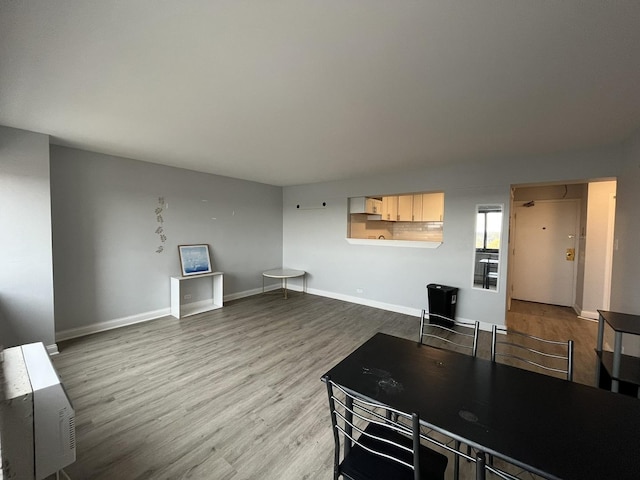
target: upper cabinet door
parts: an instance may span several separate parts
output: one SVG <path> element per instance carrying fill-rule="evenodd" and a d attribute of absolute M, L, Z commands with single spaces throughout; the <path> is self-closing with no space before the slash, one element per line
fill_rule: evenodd
<path fill-rule="evenodd" d="M 413 221 L 413 195 L 400 195 L 398 198 L 398 213 L 397 217 L 398 221 L 406 221 L 410 222 Z"/>
<path fill-rule="evenodd" d="M 383 196 L 382 199 L 382 220 L 393 221 L 397 221 L 398 211 L 398 196 Z"/>
<path fill-rule="evenodd" d="M 366 205 L 366 213 L 377 214 L 381 214 L 382 206 L 382 201 L 378 199 L 371 198 L 367 198 Z"/>
<path fill-rule="evenodd" d="M 413 220 L 411 221 L 418 222 L 422 222 L 422 200 L 423 194 L 414 194 L 413 197 Z"/>
<path fill-rule="evenodd" d="M 444 193 L 429 193 L 422 195 L 422 221 L 443 221 L 444 205 Z"/>

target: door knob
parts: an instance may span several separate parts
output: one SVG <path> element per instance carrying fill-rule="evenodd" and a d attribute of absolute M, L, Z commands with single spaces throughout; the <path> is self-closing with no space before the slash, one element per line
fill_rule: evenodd
<path fill-rule="evenodd" d="M 575 249 L 573 248 L 567 248 L 566 251 L 566 260 L 569 261 L 574 261 L 575 259 Z"/>

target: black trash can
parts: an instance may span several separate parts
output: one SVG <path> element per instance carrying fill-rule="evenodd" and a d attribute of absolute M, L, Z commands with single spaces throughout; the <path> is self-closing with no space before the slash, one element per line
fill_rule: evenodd
<path fill-rule="evenodd" d="M 429 314 L 441 315 L 451 320 L 447 320 L 434 316 L 429 315 L 429 323 L 439 324 L 447 327 L 451 327 L 455 318 L 458 288 L 454 287 L 436 284 L 427 284 L 427 289 L 429 310 Z"/>

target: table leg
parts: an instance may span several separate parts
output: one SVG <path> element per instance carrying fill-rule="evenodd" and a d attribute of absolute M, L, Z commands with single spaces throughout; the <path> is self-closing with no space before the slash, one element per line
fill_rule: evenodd
<path fill-rule="evenodd" d="M 285 299 L 289 298 L 287 296 L 287 278 L 284 278 L 284 297 Z"/>
<path fill-rule="evenodd" d="M 614 350 L 613 354 L 612 379 L 611 391 L 617 393 L 619 389 L 620 363 L 621 363 L 622 337 L 622 331 L 615 331 Z"/>
<path fill-rule="evenodd" d="M 597 339 L 596 348 L 596 352 L 601 353 L 603 349 L 604 333 L 604 328 L 605 322 L 603 316 L 599 313 L 598 326 Z M 602 361 L 599 356 L 596 360 L 595 385 L 598 386 L 600 385 Z"/>
<path fill-rule="evenodd" d="M 598 324 L 597 343 L 596 348 L 597 351 L 601 352 L 603 348 L 604 330 L 604 319 L 602 315 L 600 313 L 599 317 Z"/>

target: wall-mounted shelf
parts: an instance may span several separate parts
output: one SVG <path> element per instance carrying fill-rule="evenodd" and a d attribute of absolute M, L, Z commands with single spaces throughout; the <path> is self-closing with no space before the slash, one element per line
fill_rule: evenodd
<path fill-rule="evenodd" d="M 171 315 L 179 319 L 188 316 L 220 308 L 223 306 L 223 272 L 213 272 L 211 273 L 189 276 L 171 277 Z M 212 286 L 212 298 L 208 300 L 184 304 L 181 302 L 182 298 L 182 287 L 184 283 L 191 280 L 201 279 L 205 277 L 210 277 Z"/>

